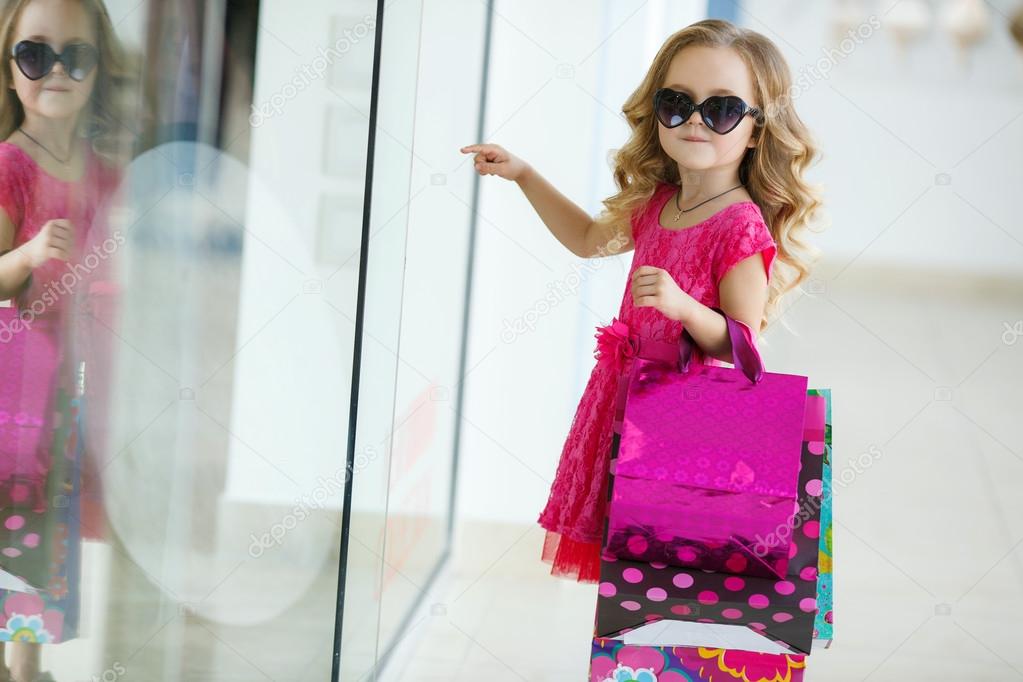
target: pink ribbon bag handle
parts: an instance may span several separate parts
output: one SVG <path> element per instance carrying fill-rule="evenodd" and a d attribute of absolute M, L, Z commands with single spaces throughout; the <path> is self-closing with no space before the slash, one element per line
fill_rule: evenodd
<path fill-rule="evenodd" d="M 739 370 L 754 384 L 759 383 L 763 377 L 764 369 L 763 361 L 753 339 L 752 331 L 746 323 L 729 316 L 718 307 L 710 307 L 725 318 L 732 349 L 732 359 L 735 369 Z M 689 332 L 684 327 L 679 339 L 679 356 L 678 367 L 680 372 L 687 373 L 694 348 L 696 344 Z"/>

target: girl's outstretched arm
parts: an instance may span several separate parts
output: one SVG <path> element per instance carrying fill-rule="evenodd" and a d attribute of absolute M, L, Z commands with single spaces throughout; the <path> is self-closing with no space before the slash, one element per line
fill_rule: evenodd
<path fill-rule="evenodd" d="M 611 230 L 594 229 L 595 222 L 589 214 L 562 194 L 530 165 L 496 144 L 480 144 L 461 147 L 462 153 L 475 153 L 475 167 L 480 175 L 495 175 L 516 182 L 540 218 L 558 241 L 576 256 L 585 258 L 621 253 L 631 247 L 631 230 L 626 230 L 622 235 L 602 234 Z"/>
<path fill-rule="evenodd" d="M 527 165 L 526 169 L 516 181 L 531 205 L 557 240 L 576 256 L 587 257 L 586 238 L 593 221 L 590 215 L 561 193 L 532 167 Z"/>

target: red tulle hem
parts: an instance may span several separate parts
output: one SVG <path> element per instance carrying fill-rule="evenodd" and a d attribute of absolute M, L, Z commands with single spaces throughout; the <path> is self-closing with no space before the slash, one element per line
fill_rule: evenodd
<path fill-rule="evenodd" d="M 551 575 L 558 577 L 574 580 L 581 583 L 597 583 L 599 579 L 600 559 L 601 548 L 600 543 L 579 542 L 554 531 L 547 530 L 543 546 L 541 558 L 544 562 L 551 564 Z"/>

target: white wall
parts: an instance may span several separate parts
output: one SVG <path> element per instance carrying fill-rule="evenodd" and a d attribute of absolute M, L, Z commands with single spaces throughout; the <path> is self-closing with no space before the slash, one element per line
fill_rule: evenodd
<path fill-rule="evenodd" d="M 779 3 L 766 0 L 748 0 L 739 16 L 748 26 L 769 36 L 786 55 L 795 77 L 809 72 L 810 67 L 826 56 L 825 47 L 836 48 L 827 77 L 809 77 L 809 87 L 802 87 L 795 106 L 822 143 L 823 160 L 812 176 L 824 185 L 831 226 L 815 243 L 840 267 L 857 256 L 856 268 L 878 264 L 914 266 L 978 273 L 1021 275 L 1023 235 L 1010 192 L 1023 184 L 1023 170 L 1018 163 L 1023 146 L 1023 55 L 1010 40 L 1006 19 L 1019 3 L 1001 0 L 986 3 L 992 19 L 991 36 L 963 62 L 947 35 L 936 26 L 918 44 L 900 55 L 886 27 L 890 2 L 865 2 L 861 18 L 864 38 L 850 50 L 830 34 L 836 3 Z M 946 3 L 928 3 L 933 9 Z"/>

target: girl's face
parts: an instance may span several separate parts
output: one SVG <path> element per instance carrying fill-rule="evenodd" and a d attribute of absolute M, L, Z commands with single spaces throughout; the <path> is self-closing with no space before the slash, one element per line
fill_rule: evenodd
<path fill-rule="evenodd" d="M 48 119 L 72 119 L 88 104 L 99 68 L 95 66 L 81 82 L 71 79 L 62 63 L 56 62 L 51 71 L 38 80 L 31 80 L 22 73 L 13 59 L 7 58 L 12 78 L 12 84 L 28 116 L 32 114 Z M 77 0 L 34 0 L 25 6 L 17 22 L 11 44 L 15 45 L 22 40 L 46 43 L 57 53 L 61 53 L 68 44 L 85 43 L 97 48 L 94 25 L 82 3 Z"/>
<path fill-rule="evenodd" d="M 696 105 L 711 95 L 737 95 L 750 106 L 759 107 L 759 102 L 755 101 L 751 75 L 745 63 L 732 48 L 691 46 L 683 49 L 674 56 L 661 86 L 686 93 Z M 722 136 L 706 126 L 697 109 L 687 121 L 674 128 L 667 128 L 658 121 L 658 136 L 663 150 L 685 170 L 702 170 L 739 164 L 747 148 L 753 146 L 752 137 L 755 123 L 752 114 L 746 115 L 734 129 Z M 687 137 L 698 138 L 704 141 L 687 141 Z"/>

